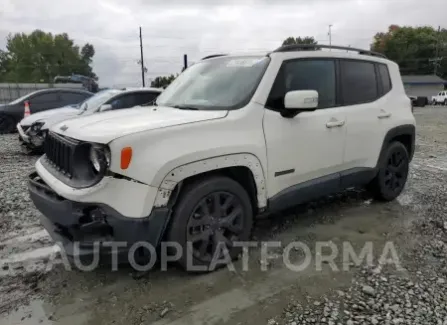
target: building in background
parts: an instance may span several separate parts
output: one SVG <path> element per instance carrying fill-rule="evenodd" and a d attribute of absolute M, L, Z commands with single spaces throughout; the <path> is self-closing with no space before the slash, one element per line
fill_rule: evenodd
<path fill-rule="evenodd" d="M 435 75 L 403 75 L 402 78 L 405 89 L 408 96 L 421 97 L 431 98 L 431 96 L 435 95 L 440 91 L 446 89 L 447 85 L 447 81 Z"/>

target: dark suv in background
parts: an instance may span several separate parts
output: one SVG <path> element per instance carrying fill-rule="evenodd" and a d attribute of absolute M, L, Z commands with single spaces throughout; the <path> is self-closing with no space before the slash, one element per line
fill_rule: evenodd
<path fill-rule="evenodd" d="M 24 112 L 25 102 L 28 101 L 31 114 L 44 111 L 50 109 L 61 107 L 82 102 L 93 95 L 93 93 L 82 90 L 72 89 L 64 89 L 53 88 L 49 89 L 39 90 L 28 94 L 13 101 L 8 104 L 0 105 L 0 134 L 15 132 L 17 123 L 24 117 Z"/>

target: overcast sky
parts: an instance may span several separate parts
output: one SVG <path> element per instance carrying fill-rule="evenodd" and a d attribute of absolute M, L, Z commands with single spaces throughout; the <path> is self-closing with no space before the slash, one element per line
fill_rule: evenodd
<path fill-rule="evenodd" d="M 141 76 L 137 61 L 140 55 L 138 27 L 142 25 L 145 63 L 148 69 L 147 78 L 179 72 L 182 68 L 183 54 L 188 54 L 189 60 L 193 61 L 211 53 L 269 50 L 279 46 L 287 36 L 312 36 L 321 43 L 328 43 L 328 25 L 332 24 L 332 44 L 368 48 L 376 31 L 385 31 L 390 24 L 407 25 L 429 25 L 446 27 L 445 0 L 255 0 L 0 0 L 0 49 L 5 49 L 5 39 L 8 33 L 29 32 L 38 28 L 47 32 L 58 33 L 66 32 L 80 46 L 87 42 L 92 43 L 96 51 L 93 66 L 100 79 L 100 86 L 137 86 L 141 84 Z"/>

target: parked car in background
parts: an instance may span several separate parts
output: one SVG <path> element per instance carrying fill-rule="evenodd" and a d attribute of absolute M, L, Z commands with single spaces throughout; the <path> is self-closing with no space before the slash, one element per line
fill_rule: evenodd
<path fill-rule="evenodd" d="M 48 89 L 40 90 L 28 94 L 13 101 L 8 104 L 0 105 L 0 134 L 15 132 L 17 123 L 24 117 L 25 102 L 28 102 L 31 114 L 42 112 L 51 109 L 81 102 L 93 95 L 93 93 L 87 91 L 74 89 L 65 89 L 52 88 Z"/>
<path fill-rule="evenodd" d="M 290 45 L 262 55 L 228 56 L 209 58 L 191 66 L 176 78 L 156 100 L 156 106 L 142 107 L 105 113 L 106 117 L 92 115 L 64 121 L 51 127 L 46 139 L 45 154 L 36 163 L 36 172 L 30 175 L 28 187 L 32 201 L 41 212 L 41 221 L 55 241 L 62 243 L 68 256 L 93 254 L 101 244 L 105 254 L 112 252 L 104 243 L 120 242 L 119 251 L 125 259 L 132 252 L 142 257 L 155 253 L 162 241 L 177 243 L 179 265 L 190 271 L 211 271 L 220 262 L 238 257 L 242 249 L 237 243 L 249 240 L 254 218 L 260 213 L 274 213 L 298 204 L 351 187 L 368 187 L 378 200 L 389 201 L 395 199 L 404 188 L 415 146 L 415 119 L 411 111 L 411 102 L 405 93 L 398 65 L 377 53 L 345 47 L 346 52 L 314 51 L 329 47 L 320 45 Z M 79 243 L 82 247 L 82 253 L 75 249 Z"/>
<path fill-rule="evenodd" d="M 43 147 L 44 141 L 49 128 L 56 123 L 60 122 L 67 119 L 112 110 L 128 108 L 153 102 L 163 90 L 156 88 L 139 88 L 133 89 L 129 88 L 127 89 L 112 89 L 104 90 L 87 99 L 83 102 L 78 104 L 34 114 L 25 118 L 17 124 L 17 127 L 22 145 L 29 151 L 40 151 Z"/>
<path fill-rule="evenodd" d="M 432 97 L 431 101 L 432 105 L 438 105 L 440 104 L 447 105 L 447 91 L 442 91 L 437 94 L 438 95 L 432 96 Z"/>

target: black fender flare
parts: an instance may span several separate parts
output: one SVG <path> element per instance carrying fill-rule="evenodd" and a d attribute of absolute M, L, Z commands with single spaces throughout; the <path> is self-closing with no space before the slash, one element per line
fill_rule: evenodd
<path fill-rule="evenodd" d="M 384 138 L 381 149 L 377 164 L 377 167 L 379 167 L 380 161 L 387 147 L 396 137 L 403 136 L 410 136 L 411 140 L 409 154 L 410 162 L 414 155 L 415 147 L 416 127 L 412 124 L 406 124 L 402 125 L 389 129 Z"/>

